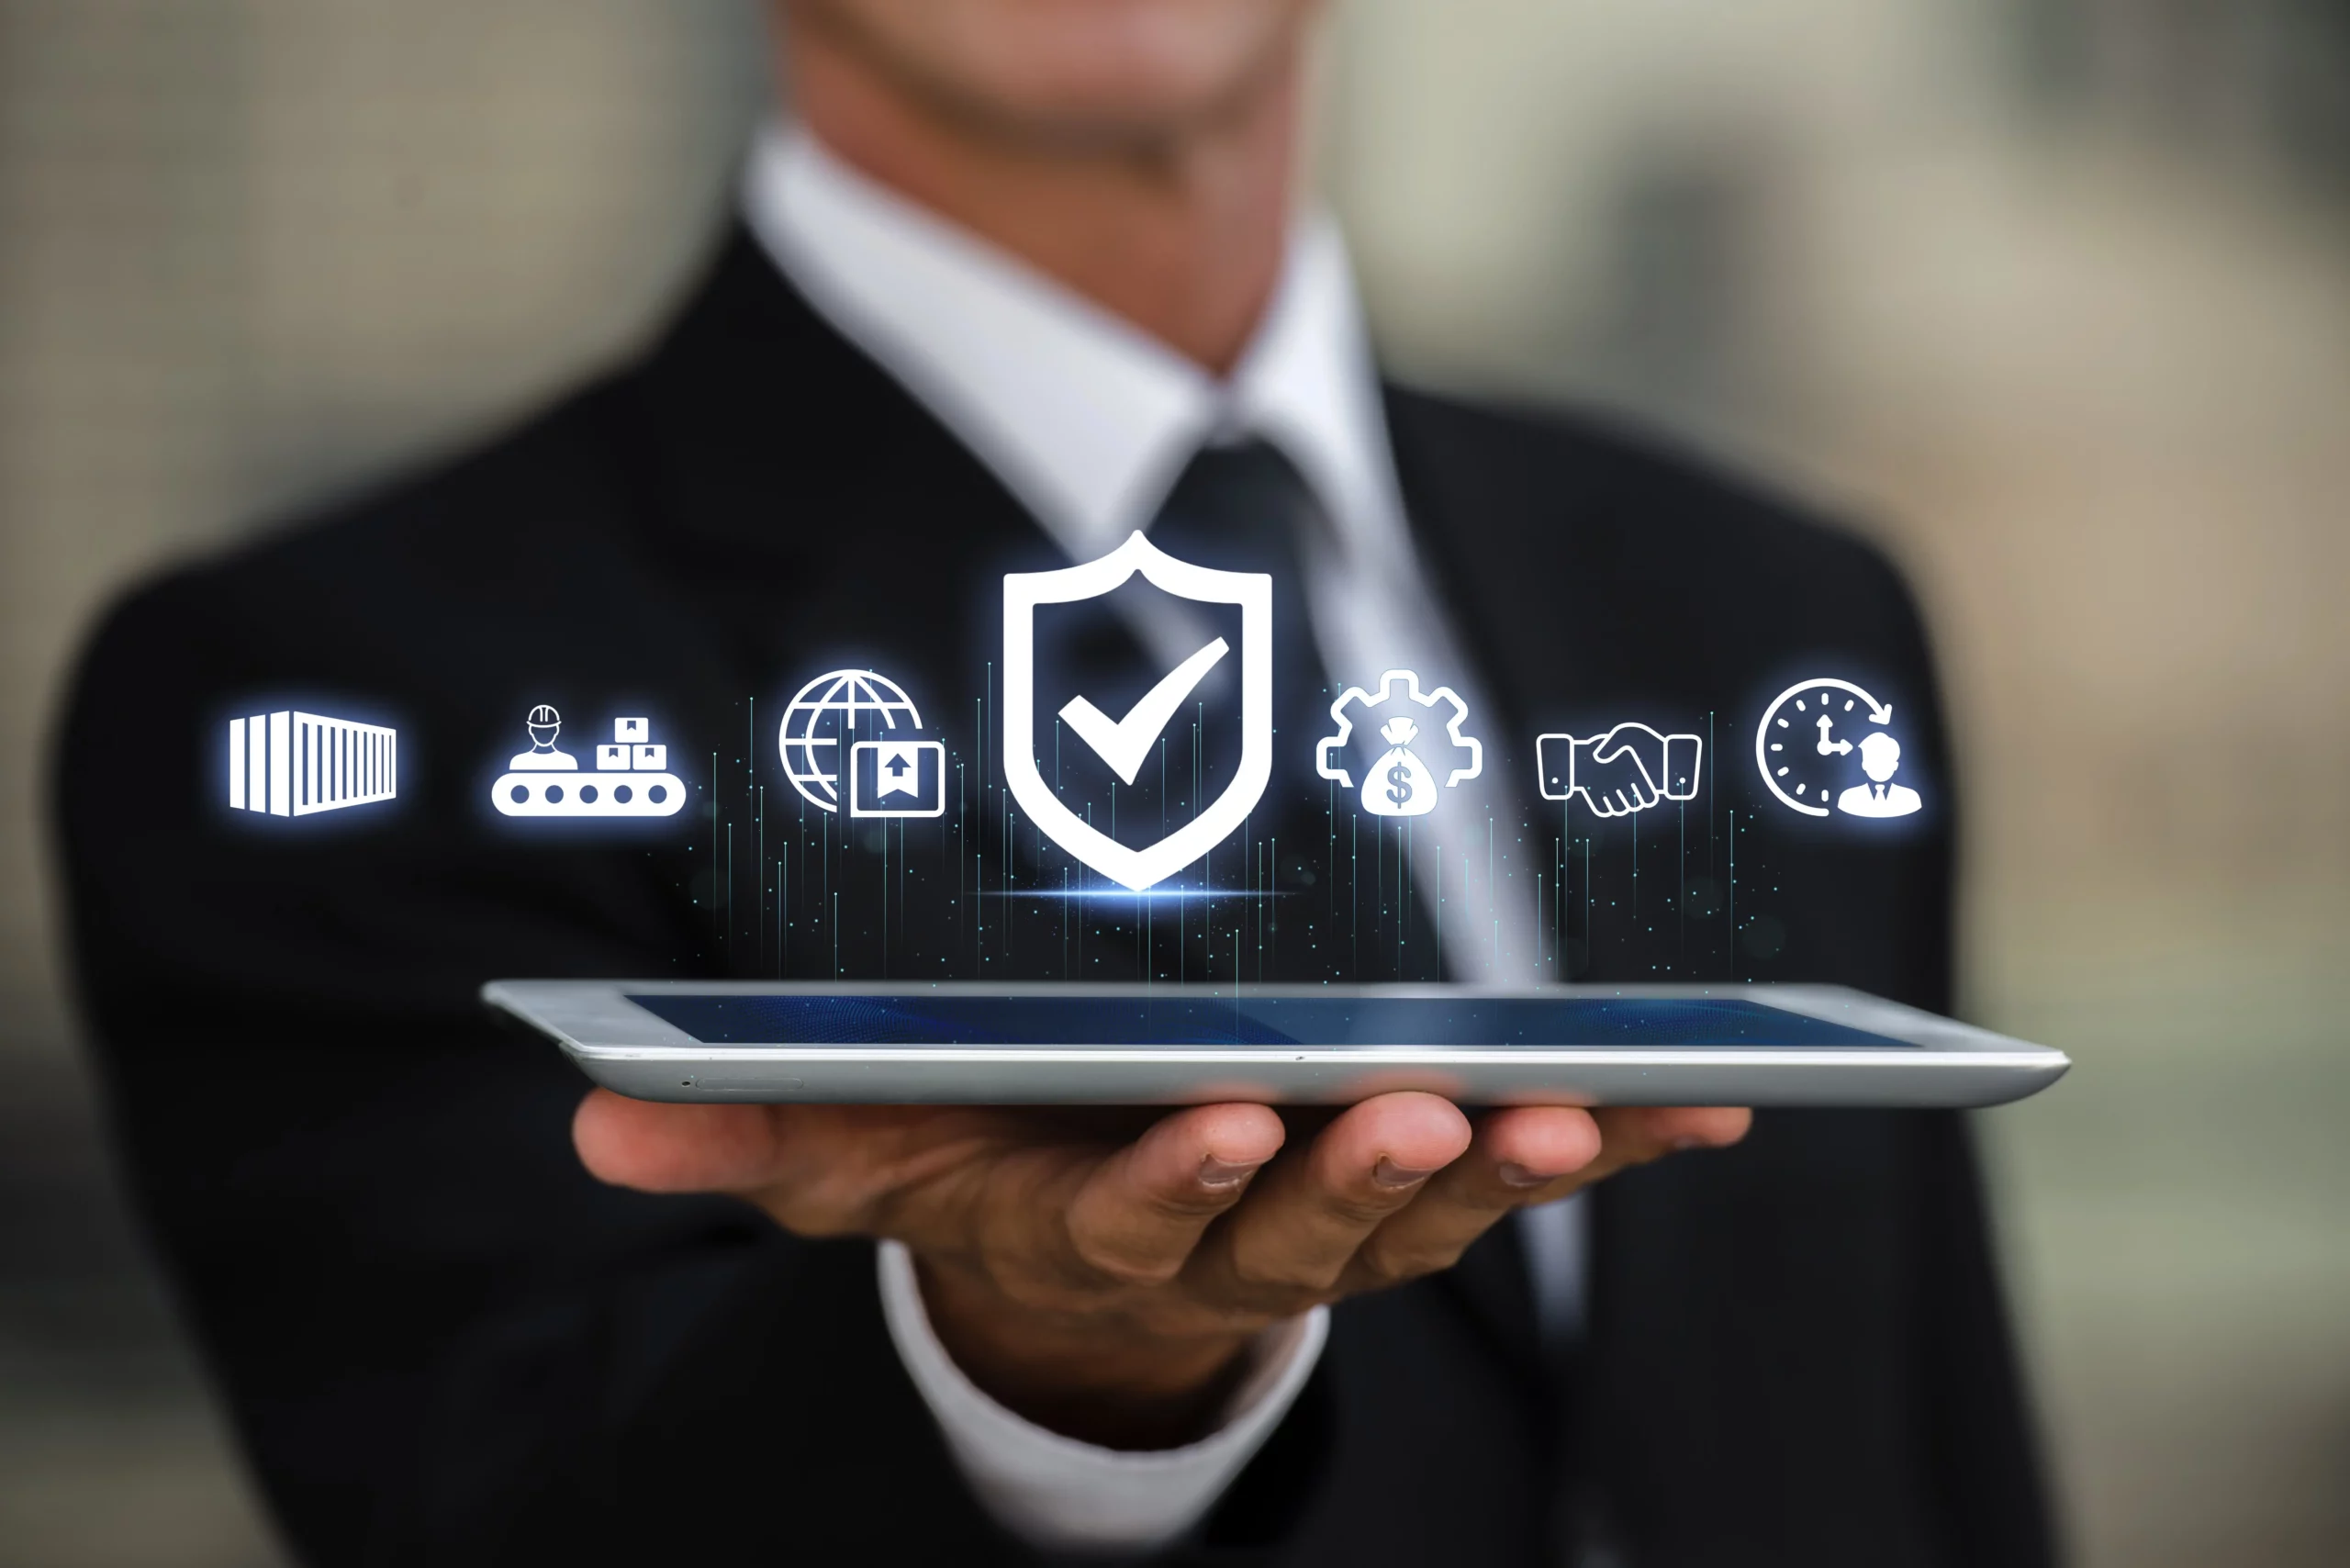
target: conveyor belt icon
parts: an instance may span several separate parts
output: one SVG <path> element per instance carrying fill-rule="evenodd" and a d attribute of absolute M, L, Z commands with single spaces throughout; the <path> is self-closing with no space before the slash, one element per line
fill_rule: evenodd
<path fill-rule="evenodd" d="M 666 770 L 666 745 L 648 743 L 649 719 L 627 716 L 614 721 L 614 742 L 598 745 L 595 770 L 580 770 L 575 758 L 554 747 L 561 718 L 551 706 L 533 708 L 528 724 L 533 750 L 515 756 L 510 769 L 491 786 L 492 803 L 500 813 L 514 817 L 576 819 L 655 818 L 671 816 L 683 809 L 688 791 L 682 778 Z"/>

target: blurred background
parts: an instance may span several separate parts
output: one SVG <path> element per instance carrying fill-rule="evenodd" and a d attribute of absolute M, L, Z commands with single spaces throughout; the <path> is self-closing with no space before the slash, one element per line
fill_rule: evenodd
<path fill-rule="evenodd" d="M 1983 1120 L 2022 1327 L 2077 1556 L 2098 1568 L 2350 1562 L 2350 3 L 2318 0 L 1339 0 L 1325 65 L 1317 167 L 1351 234 L 1382 348 L 1401 374 L 1451 388 L 1614 409 L 1773 477 L 1879 535 L 1912 570 L 1938 631 L 1957 718 L 1967 801 L 1966 1009 L 1975 1018 L 2071 1049 L 2080 1066 L 2056 1092 Z M 255 1565 L 282 1560 L 118 1198 L 60 981 L 38 767 L 60 680 L 95 607 L 131 577 L 492 429 L 643 337 L 676 297 L 728 204 L 732 160 L 767 97 L 763 38 L 747 0 L 0 0 L 0 1562 Z"/>

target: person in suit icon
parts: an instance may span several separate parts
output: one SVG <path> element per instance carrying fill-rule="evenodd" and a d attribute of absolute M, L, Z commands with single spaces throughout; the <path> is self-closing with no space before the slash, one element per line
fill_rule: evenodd
<path fill-rule="evenodd" d="M 1899 765 L 1901 749 L 1898 740 L 1885 731 L 1871 732 L 1858 745 L 1867 782 L 1848 788 L 1838 797 L 1837 809 L 1847 814 L 1870 818 L 1896 818 L 1914 813 L 1922 808 L 1922 798 L 1913 788 L 1890 782 Z"/>

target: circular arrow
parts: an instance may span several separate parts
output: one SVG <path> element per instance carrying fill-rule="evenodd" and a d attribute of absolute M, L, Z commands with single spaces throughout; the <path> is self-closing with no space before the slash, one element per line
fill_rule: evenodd
<path fill-rule="evenodd" d="M 1813 805 L 1787 793 L 1774 776 L 1768 759 L 1768 741 L 1780 708 L 1790 700 L 1814 689 L 1841 690 L 1857 699 L 1867 706 L 1870 721 L 1880 725 L 1889 724 L 1893 716 L 1890 704 L 1882 704 L 1861 686 L 1840 678 L 1825 678 L 1799 681 L 1780 693 L 1767 708 L 1757 728 L 1754 751 L 1759 773 L 1770 792 L 1785 805 L 1809 816 L 1827 817 L 1831 813 L 1827 807 Z M 1823 730 L 1821 745 L 1823 751 L 1835 749 L 1827 743 Z"/>

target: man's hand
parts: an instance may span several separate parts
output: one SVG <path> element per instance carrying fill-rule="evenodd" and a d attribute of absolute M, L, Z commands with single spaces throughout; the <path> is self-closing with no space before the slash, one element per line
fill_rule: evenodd
<path fill-rule="evenodd" d="M 1746 1132 L 1746 1110 L 1516 1107 L 1470 1116 L 1431 1093 L 1390 1092 L 1334 1114 L 1231 1103 L 1168 1112 L 967 1107 L 659 1104 L 593 1091 L 578 1107 L 574 1139 L 587 1169 L 607 1182 L 655 1192 L 724 1192 L 745 1197 L 800 1236 L 862 1235 L 902 1240 L 915 1255 L 933 1326 L 958 1365 L 995 1399 L 1039 1424 L 1086 1440 L 1130 1449 L 1177 1446 L 1207 1431 L 1251 1341 L 1266 1327 L 1319 1305 L 1441 1270 L 1512 1208 L 1557 1200 L 1615 1171 L 1678 1148 L 1730 1145 Z"/>

